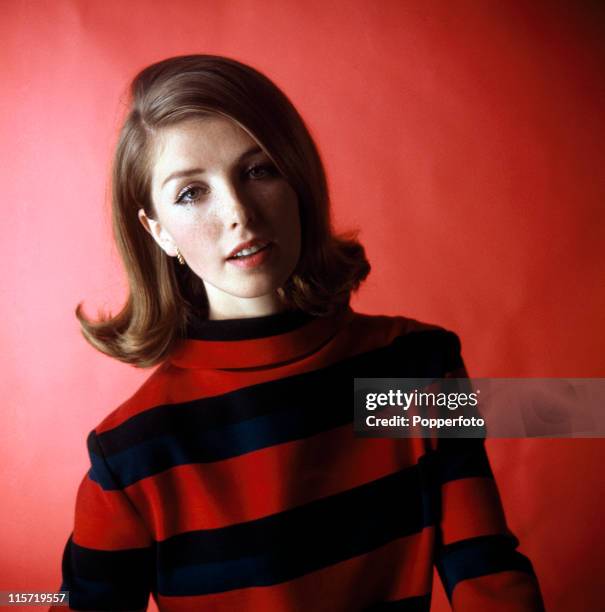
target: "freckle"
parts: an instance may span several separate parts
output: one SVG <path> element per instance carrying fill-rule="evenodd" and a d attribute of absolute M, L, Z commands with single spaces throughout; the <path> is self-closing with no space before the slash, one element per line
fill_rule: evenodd
<path fill-rule="evenodd" d="M 218 238 L 221 234 L 221 228 L 220 224 L 216 222 L 208 223 L 203 225 L 201 233 L 204 238 L 212 240 Z"/>

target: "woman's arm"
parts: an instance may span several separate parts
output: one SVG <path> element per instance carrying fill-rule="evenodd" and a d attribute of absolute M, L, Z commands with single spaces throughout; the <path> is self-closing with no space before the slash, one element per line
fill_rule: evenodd
<path fill-rule="evenodd" d="M 62 591 L 69 591 L 70 610 L 131 610 L 146 610 L 149 596 L 153 587 L 154 567 L 154 550 L 153 541 L 140 516 L 123 490 L 119 487 L 109 469 L 94 430 L 88 436 L 87 445 L 92 467 L 79 485 L 76 501 L 74 527 L 65 547 L 62 564 Z M 51 611 L 62 612 L 66 607 L 50 607 Z"/>
<path fill-rule="evenodd" d="M 544 609 L 538 583 L 531 563 L 528 558 L 517 551 L 518 541 L 507 526 L 498 492 L 481 439 L 440 439 L 436 462 L 442 465 L 436 469 L 441 481 L 441 515 L 438 546 L 435 563 L 453 610 L 471 612 L 475 610 L 537 612 Z"/>
<path fill-rule="evenodd" d="M 531 562 L 517 550 L 519 541 L 508 528 L 500 498 L 482 438 L 442 438 L 433 441 L 434 450 L 430 459 L 440 508 L 440 519 L 435 563 L 453 610 L 463 612 L 483 611 L 498 612 L 539 612 L 544 610 L 541 593 Z M 468 377 L 460 352 L 460 340 L 451 332 L 446 361 L 446 377 L 463 378 Z"/>

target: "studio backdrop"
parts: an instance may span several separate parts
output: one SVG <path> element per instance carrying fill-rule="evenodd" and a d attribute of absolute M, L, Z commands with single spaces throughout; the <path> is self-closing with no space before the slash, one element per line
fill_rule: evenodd
<path fill-rule="evenodd" d="M 94 351 L 82 338 L 73 310 L 81 300 L 88 315 L 120 309 L 126 294 L 124 277 L 111 237 L 108 190 L 111 155 L 125 107 L 127 82 L 144 66 L 170 56 L 192 53 L 223 54 L 255 66 L 280 85 L 300 110 L 318 144 L 328 173 L 336 228 L 358 229 L 372 266 L 371 275 L 354 299 L 353 308 L 362 312 L 401 315 L 444 326 L 458 333 L 469 374 L 476 377 L 605 377 L 605 301 L 603 234 L 605 227 L 605 85 L 605 8 L 598 2 L 379 1 L 161 0 L 12 0 L 2 4 L 0 24 L 2 239 L 2 362 L 0 558 L 0 590 L 41 591 L 59 588 L 63 546 L 72 528 L 76 489 L 88 466 L 85 436 L 101 419 L 133 393 L 150 373 L 121 364 Z M 549 611 L 601 610 L 604 536 L 603 440 L 505 439 L 486 442 L 509 524 L 521 541 L 520 551 L 532 559 Z M 437 586 L 433 610 L 448 610 L 441 586 Z"/>

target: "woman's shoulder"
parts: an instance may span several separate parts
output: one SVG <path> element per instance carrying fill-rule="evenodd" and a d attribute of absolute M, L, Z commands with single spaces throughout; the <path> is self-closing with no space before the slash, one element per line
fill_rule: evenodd
<path fill-rule="evenodd" d="M 460 352 L 460 342 L 456 333 L 441 325 L 403 315 L 365 313 L 349 310 L 348 323 L 341 328 L 334 341 L 341 344 L 343 354 L 371 352 L 377 349 L 393 350 L 397 353 L 413 355 L 442 353 L 455 354 Z M 175 367 L 168 358 L 154 370 L 134 392 L 103 418 L 93 430 L 96 435 L 102 438 L 115 436 L 118 430 L 128 431 L 136 429 L 139 418 L 150 410 L 171 404 L 185 401 L 189 398 L 191 387 L 205 387 L 201 375 L 192 369 Z M 111 431 L 111 436 L 102 435 Z"/>
<path fill-rule="evenodd" d="M 113 431 L 121 427 L 128 428 L 132 422 L 135 427 L 137 417 L 152 408 L 166 404 L 170 402 L 174 374 L 171 370 L 169 362 L 165 361 L 155 369 L 151 373 L 134 392 L 102 418 L 92 432 L 97 436 Z"/>
<path fill-rule="evenodd" d="M 403 315 L 371 314 L 362 313 L 354 311 L 351 323 L 359 334 L 380 334 L 390 339 L 411 335 L 417 335 L 426 337 L 443 338 L 459 342 L 457 333 L 441 325 Z"/>
<path fill-rule="evenodd" d="M 457 333 L 441 325 L 402 315 L 384 315 L 355 313 L 351 324 L 354 337 L 360 339 L 356 342 L 363 344 L 363 352 L 373 355 L 373 366 L 386 372 L 395 369 L 400 377 L 439 377 L 457 374 L 464 377 L 464 366 L 461 354 L 461 343 Z"/>

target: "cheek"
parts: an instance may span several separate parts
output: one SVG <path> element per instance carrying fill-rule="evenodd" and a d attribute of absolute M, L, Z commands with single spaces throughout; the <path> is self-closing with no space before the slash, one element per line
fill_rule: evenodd
<path fill-rule="evenodd" d="M 299 225 L 299 216 L 298 199 L 296 193 L 288 186 L 284 186 L 272 194 L 270 198 L 266 198 L 269 203 L 270 213 L 274 221 L 278 223 L 281 228 L 288 228 L 290 232 Z"/>
<path fill-rule="evenodd" d="M 222 233 L 222 227 L 220 221 L 214 217 L 198 223 L 198 229 L 197 234 L 200 240 L 206 241 L 210 244 L 218 242 L 219 239 Z"/>
<path fill-rule="evenodd" d="M 199 240 L 210 241 L 210 242 L 218 240 L 221 234 L 221 225 L 220 220 L 217 215 L 209 214 L 205 214 L 193 220 L 193 222 L 190 227 L 190 232 L 191 238 Z"/>
<path fill-rule="evenodd" d="M 221 234 L 221 226 L 218 220 L 213 218 L 198 219 L 182 228 L 178 235 L 177 239 L 190 254 L 197 258 L 200 257 L 209 261 L 208 257 L 214 255 L 215 257 L 220 247 L 219 242 Z"/>
<path fill-rule="evenodd" d="M 288 228 L 288 232 L 292 235 L 292 239 L 298 241 L 300 240 L 300 215 L 298 201 L 296 196 L 292 196 L 287 202 L 287 206 L 283 206 L 283 218 L 282 222 L 284 226 Z"/>

